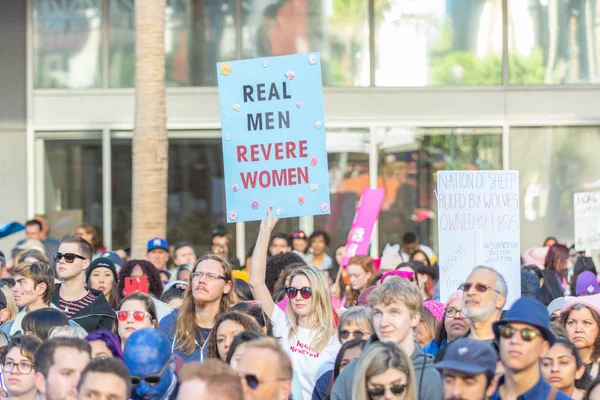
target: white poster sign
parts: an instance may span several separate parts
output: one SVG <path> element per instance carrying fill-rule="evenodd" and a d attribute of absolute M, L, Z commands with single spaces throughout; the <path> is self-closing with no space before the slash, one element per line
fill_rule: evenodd
<path fill-rule="evenodd" d="M 482 265 L 493 267 L 503 275 L 508 285 L 508 296 L 506 307 L 520 297 L 520 223 L 519 176 L 518 171 L 438 171 L 437 176 L 439 254 L 441 301 L 445 302 L 448 298 L 466 279 L 475 266 Z"/>
<path fill-rule="evenodd" d="M 600 249 L 600 192 L 582 192 L 574 194 L 574 218 L 575 240 L 575 246 L 577 251 L 587 251 Z"/>

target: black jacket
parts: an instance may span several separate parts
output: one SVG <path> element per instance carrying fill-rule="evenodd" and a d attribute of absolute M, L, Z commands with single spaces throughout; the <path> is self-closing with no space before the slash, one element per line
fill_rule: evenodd
<path fill-rule="evenodd" d="M 546 306 L 556 298 L 564 296 L 561 285 L 553 271 L 542 270 L 542 274 L 544 279 L 543 285 L 541 289 L 541 302 Z"/>
<path fill-rule="evenodd" d="M 102 291 L 97 290 L 90 288 L 85 288 L 95 296 L 94 302 L 76 313 L 71 319 L 76 322 L 89 333 L 98 329 L 106 329 L 112 331 L 116 318 L 115 311 L 111 308 Z M 57 284 L 52 299 L 52 303 L 58 307 L 59 305 L 59 291 L 62 284 Z"/>

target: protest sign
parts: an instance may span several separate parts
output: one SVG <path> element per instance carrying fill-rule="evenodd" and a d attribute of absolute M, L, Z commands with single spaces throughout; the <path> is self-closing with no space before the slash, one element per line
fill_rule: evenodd
<path fill-rule="evenodd" d="M 330 213 L 329 189 L 323 105 L 320 58 L 318 53 L 295 55 L 218 63 L 217 67 L 222 135 L 227 216 L 228 222 L 260 220 L 264 217 L 269 206 L 273 206 L 273 213 L 279 218 Z"/>
<path fill-rule="evenodd" d="M 438 227 L 441 301 L 445 302 L 448 298 L 466 279 L 475 266 L 482 265 L 493 267 L 503 275 L 508 285 L 507 307 L 520 296 L 520 253 L 519 176 L 518 171 L 438 171 L 437 177 Z"/>
<path fill-rule="evenodd" d="M 342 259 L 342 266 L 346 269 L 349 259 L 356 255 L 368 255 L 372 232 L 379 215 L 385 193 L 385 189 L 374 189 L 366 188 L 362 193 L 348 237 L 344 251 L 344 255 Z"/>
<path fill-rule="evenodd" d="M 575 246 L 577 251 L 588 251 L 600 249 L 600 192 L 582 192 L 574 194 L 574 217 L 575 239 Z"/>

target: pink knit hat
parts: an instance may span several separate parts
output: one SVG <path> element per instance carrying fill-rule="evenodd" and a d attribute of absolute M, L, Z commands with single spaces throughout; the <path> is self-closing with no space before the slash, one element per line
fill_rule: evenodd
<path fill-rule="evenodd" d="M 523 254 L 524 265 L 535 265 L 541 269 L 545 269 L 545 264 L 544 266 L 545 259 L 548 253 L 549 247 L 532 247 L 527 249 Z"/>
<path fill-rule="evenodd" d="M 561 310 L 561 314 L 564 314 L 570 310 L 575 304 L 580 304 L 589 308 L 595 312 L 600 315 L 600 294 L 596 294 L 594 295 L 574 297 L 570 296 L 565 297 L 565 303 Z"/>
<path fill-rule="evenodd" d="M 434 300 L 428 300 L 424 302 L 423 306 L 432 313 L 435 318 L 440 322 L 442 322 L 444 317 L 444 308 L 445 308 L 444 304 L 438 301 Z"/>

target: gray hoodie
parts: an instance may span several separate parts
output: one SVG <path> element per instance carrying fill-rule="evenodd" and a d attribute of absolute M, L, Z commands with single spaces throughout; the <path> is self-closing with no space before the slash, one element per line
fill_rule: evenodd
<path fill-rule="evenodd" d="M 425 354 L 417 342 L 415 342 L 415 348 L 413 353 L 410 358 L 415 372 L 415 378 L 419 400 L 443 399 L 442 382 L 439 372 L 433 366 L 433 356 Z M 352 392 L 355 372 L 359 359 L 346 366 L 337 378 L 332 388 L 330 396 L 331 400 L 353 400 Z M 369 343 L 379 341 L 374 333 L 370 338 Z"/>

